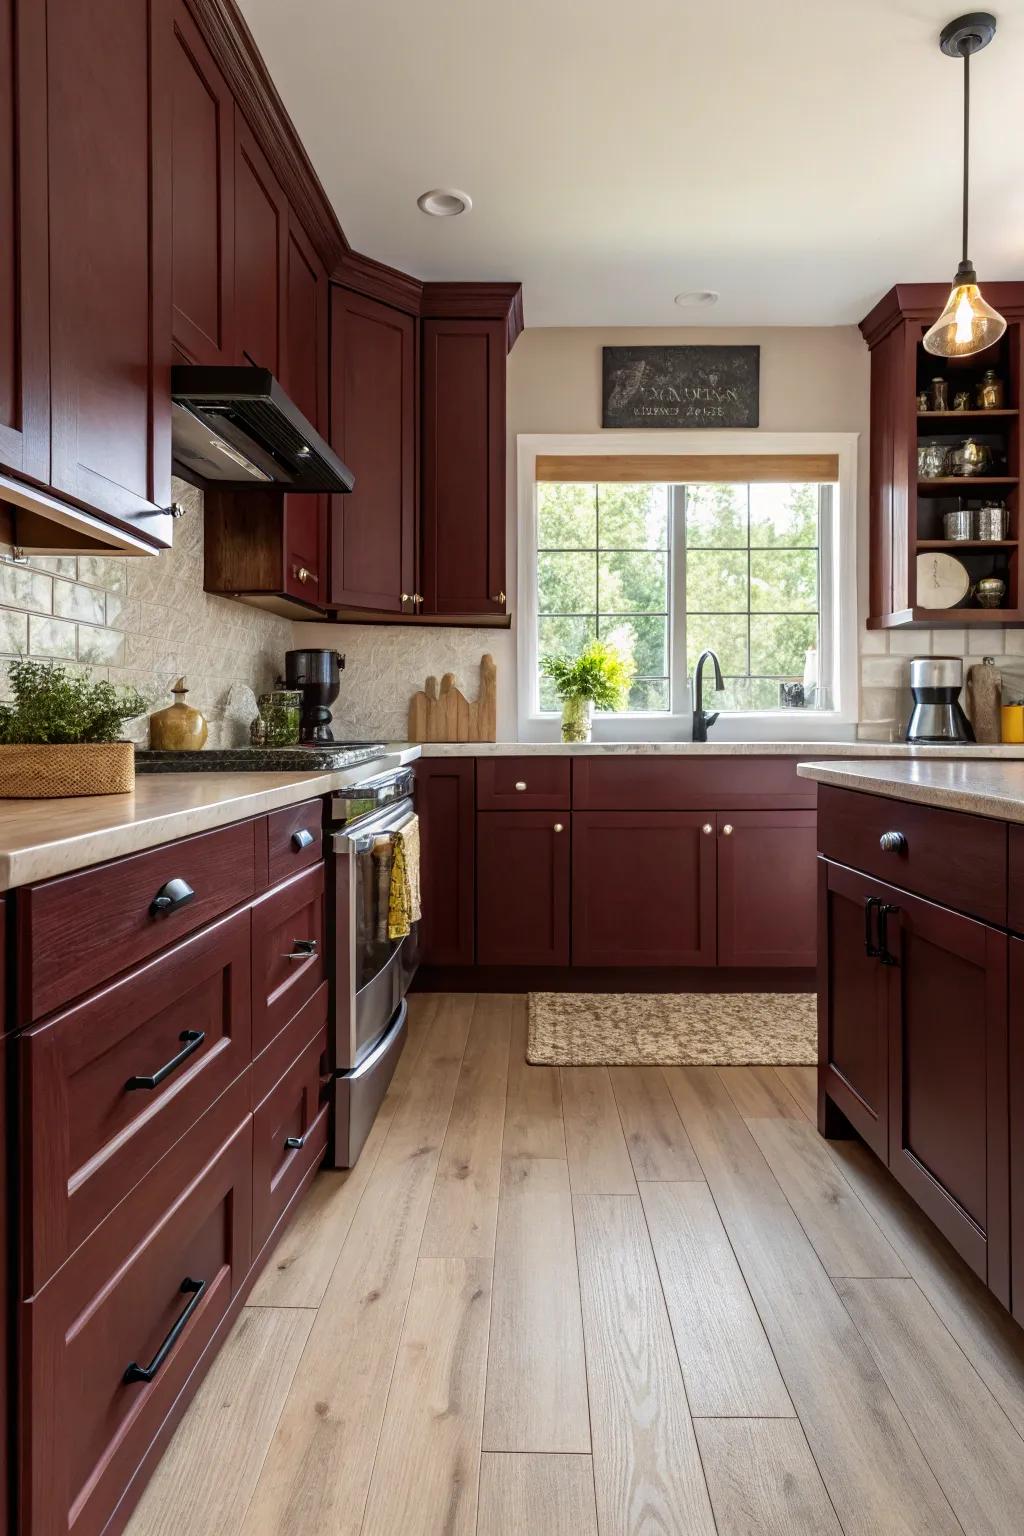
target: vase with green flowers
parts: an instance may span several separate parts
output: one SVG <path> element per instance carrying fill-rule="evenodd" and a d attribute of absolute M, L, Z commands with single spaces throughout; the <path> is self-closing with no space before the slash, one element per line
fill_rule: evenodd
<path fill-rule="evenodd" d="M 625 705 L 635 666 L 607 642 L 595 639 L 576 658 L 554 655 L 542 656 L 540 667 L 542 674 L 550 679 L 562 704 L 561 736 L 564 742 L 587 742 L 591 739 L 593 710 L 618 711 Z"/>
<path fill-rule="evenodd" d="M 134 785 L 134 750 L 131 741 L 118 739 L 127 721 L 146 712 L 150 701 L 135 689 L 71 673 L 63 666 L 21 659 L 8 664 L 12 700 L 0 704 L 0 797 L 46 798 L 130 792 Z"/>

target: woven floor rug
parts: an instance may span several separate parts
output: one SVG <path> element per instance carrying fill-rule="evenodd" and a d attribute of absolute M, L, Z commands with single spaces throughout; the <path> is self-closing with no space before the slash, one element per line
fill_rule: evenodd
<path fill-rule="evenodd" d="M 815 994 L 586 994 L 530 992 L 527 1061 L 538 1065 L 753 1065 L 814 1064 L 817 1058 Z"/>

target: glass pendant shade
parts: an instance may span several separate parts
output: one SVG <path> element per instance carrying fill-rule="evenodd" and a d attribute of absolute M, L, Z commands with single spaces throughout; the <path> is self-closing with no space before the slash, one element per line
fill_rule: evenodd
<path fill-rule="evenodd" d="M 943 311 L 925 335 L 923 345 L 930 354 L 947 357 L 967 356 L 984 350 L 1000 338 L 1006 330 L 1006 320 L 985 301 L 978 286 L 973 268 L 962 262 Z"/>

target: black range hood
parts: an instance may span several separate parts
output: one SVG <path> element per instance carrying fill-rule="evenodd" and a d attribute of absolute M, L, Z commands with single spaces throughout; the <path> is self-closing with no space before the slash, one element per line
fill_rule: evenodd
<path fill-rule="evenodd" d="M 205 488 L 237 490 L 277 487 L 296 493 L 348 493 L 354 488 L 354 475 L 296 407 L 269 370 L 248 366 L 208 366 L 178 365 L 172 368 L 172 449 L 175 469 L 182 477 Z"/>

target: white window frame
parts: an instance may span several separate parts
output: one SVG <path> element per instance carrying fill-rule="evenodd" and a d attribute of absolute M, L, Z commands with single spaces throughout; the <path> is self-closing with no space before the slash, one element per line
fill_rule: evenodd
<path fill-rule="evenodd" d="M 517 623 L 518 737 L 524 742 L 551 742 L 559 740 L 558 716 L 540 713 L 536 685 L 538 663 L 537 512 L 536 460 L 541 456 L 613 456 L 623 454 L 836 454 L 839 477 L 832 507 L 831 528 L 822 530 L 822 561 L 830 556 L 830 570 L 823 570 L 823 590 L 831 589 L 831 614 L 825 599 L 822 620 L 831 619 L 829 634 L 822 636 L 833 656 L 833 709 L 724 713 L 712 729 L 712 739 L 724 741 L 811 741 L 853 739 L 858 717 L 857 638 L 857 461 L 858 433 L 776 433 L 756 431 L 684 431 L 590 433 L 586 434 L 522 434 L 517 437 L 518 574 Z M 635 742 L 690 739 L 692 711 L 687 691 L 685 656 L 681 656 L 683 627 L 675 623 L 674 607 L 683 589 L 679 576 L 684 553 L 677 538 L 673 543 L 670 603 L 671 707 L 668 712 L 599 713 L 594 716 L 594 742 Z M 706 689 L 705 708 L 714 709 L 714 690 Z"/>

